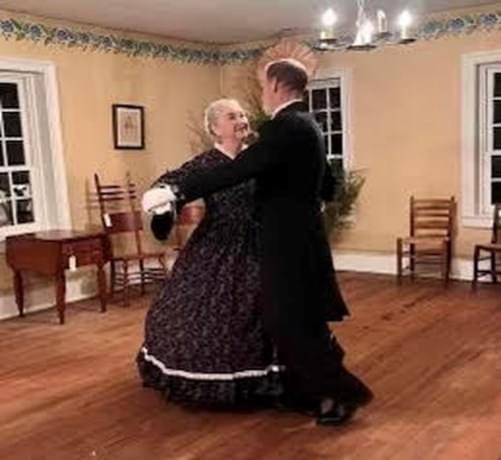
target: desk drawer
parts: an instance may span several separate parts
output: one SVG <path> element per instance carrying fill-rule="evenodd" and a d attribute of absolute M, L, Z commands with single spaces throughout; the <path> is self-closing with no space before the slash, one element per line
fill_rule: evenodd
<path fill-rule="evenodd" d="M 62 255 L 66 268 L 73 268 L 71 267 L 74 263 L 74 266 L 81 266 L 98 263 L 102 262 L 104 258 L 103 253 L 103 246 L 100 238 L 86 240 L 73 242 L 65 244 L 62 250 Z M 74 261 L 69 260 L 74 257 Z"/>

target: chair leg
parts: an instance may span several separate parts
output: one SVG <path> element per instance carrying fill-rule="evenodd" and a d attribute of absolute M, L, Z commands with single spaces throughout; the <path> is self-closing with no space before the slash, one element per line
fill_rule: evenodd
<path fill-rule="evenodd" d="M 402 280 L 403 268 L 403 242 L 401 238 L 398 238 L 397 241 L 397 284 L 401 284 Z"/>
<path fill-rule="evenodd" d="M 109 297 L 110 295 L 110 300 L 113 300 L 116 288 L 116 269 L 115 262 L 111 260 L 110 269 L 110 292 Z"/>
<path fill-rule="evenodd" d="M 123 304 L 126 308 L 129 304 L 129 289 L 128 268 L 128 262 L 124 260 L 123 265 Z"/>
<path fill-rule="evenodd" d="M 416 265 L 415 260 L 416 251 L 415 244 L 410 244 L 409 247 L 409 260 L 410 276 L 413 281 L 415 280 L 415 269 Z"/>
<path fill-rule="evenodd" d="M 443 279 L 444 287 L 447 287 L 449 281 L 450 273 L 450 261 L 449 263 L 450 258 L 449 256 L 450 250 L 448 242 L 444 241 L 442 244 L 442 255 L 441 266 Z"/>
<path fill-rule="evenodd" d="M 144 260 L 141 259 L 139 262 L 140 271 L 141 285 L 141 294 L 144 295 L 145 293 L 145 278 L 146 274 L 145 271 Z"/>
<path fill-rule="evenodd" d="M 496 258 L 496 251 L 492 250 L 491 253 L 491 261 L 490 259 L 491 267 L 491 278 L 493 283 L 497 283 L 498 282 L 497 277 Z"/>
<path fill-rule="evenodd" d="M 476 245 L 474 249 L 473 266 L 473 273 L 472 286 L 471 286 L 473 290 L 476 290 L 477 286 L 478 276 L 479 266 L 479 262 L 480 248 Z"/>

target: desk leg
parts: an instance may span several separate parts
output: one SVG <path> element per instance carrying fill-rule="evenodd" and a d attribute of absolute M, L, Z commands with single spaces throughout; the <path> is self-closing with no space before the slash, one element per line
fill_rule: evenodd
<path fill-rule="evenodd" d="M 98 290 L 100 299 L 101 307 L 101 311 L 104 312 L 106 311 L 106 295 L 107 297 L 106 288 L 106 277 L 103 265 L 100 262 L 97 266 L 97 272 Z"/>
<path fill-rule="evenodd" d="M 65 283 L 65 274 L 63 269 L 62 271 L 56 274 L 56 302 L 59 319 L 60 324 L 65 324 L 65 290 L 66 292 Z"/>
<path fill-rule="evenodd" d="M 14 286 L 16 302 L 17 306 L 18 306 L 19 316 L 22 317 L 24 316 L 24 300 L 23 281 L 21 272 L 16 270 L 14 273 Z"/>

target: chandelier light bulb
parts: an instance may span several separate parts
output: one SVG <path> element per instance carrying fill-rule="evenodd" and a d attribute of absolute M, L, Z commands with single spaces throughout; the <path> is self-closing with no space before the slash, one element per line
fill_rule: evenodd
<path fill-rule="evenodd" d="M 398 22 L 401 28 L 401 40 L 406 40 L 409 38 L 408 33 L 408 29 L 411 24 L 413 19 L 410 13 L 406 10 L 404 10 L 399 17 Z"/>
<path fill-rule="evenodd" d="M 404 10 L 400 15 L 398 21 L 399 25 L 403 28 L 408 28 L 412 23 L 413 18 L 412 17 L 408 10 Z"/>
<path fill-rule="evenodd" d="M 387 33 L 388 31 L 388 26 L 387 19 L 386 15 L 384 11 L 380 9 L 380 10 L 377 11 L 378 33 L 382 34 L 383 33 Z"/>
<path fill-rule="evenodd" d="M 324 27 L 332 27 L 337 21 L 337 16 L 333 9 L 331 8 L 330 8 L 326 10 L 322 16 L 322 23 Z"/>
<path fill-rule="evenodd" d="M 372 36 L 374 31 L 374 27 L 373 23 L 369 20 L 366 20 L 361 28 L 361 32 L 363 44 L 370 44 L 372 40 Z"/>

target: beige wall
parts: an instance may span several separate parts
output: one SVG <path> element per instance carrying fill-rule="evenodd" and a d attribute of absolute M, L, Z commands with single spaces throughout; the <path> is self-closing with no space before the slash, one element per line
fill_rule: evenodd
<path fill-rule="evenodd" d="M 501 32 L 483 32 L 461 37 L 452 37 L 401 47 L 388 47 L 368 53 L 341 52 L 324 54 L 319 58 L 323 69 L 349 69 L 352 76 L 350 100 L 353 167 L 365 170 L 367 181 L 361 196 L 355 224 L 336 245 L 339 250 L 393 252 L 395 236 L 407 232 L 409 194 L 429 196 L 454 194 L 461 202 L 460 164 L 461 148 L 461 54 L 501 48 Z M 200 113 L 206 102 L 221 94 L 239 97 L 254 64 L 218 67 L 139 58 L 10 40 L 0 39 L 0 56 L 54 61 L 57 67 L 64 148 L 73 227 L 84 227 L 89 221 L 85 203 L 86 183 L 97 170 L 105 179 L 116 180 L 129 170 L 143 187 L 163 169 L 177 165 L 189 156 L 189 133 L 186 127 L 189 112 Z M 119 102 L 144 105 L 146 110 L 146 150 L 137 152 L 113 151 L 111 132 L 111 104 Z M 463 228 L 460 224 L 457 243 L 458 255 L 470 257 L 474 242 L 488 239 L 488 231 Z M 10 274 L 0 253 L 0 295 L 10 291 Z"/>
<path fill-rule="evenodd" d="M 394 252 L 395 236 L 408 232 L 408 199 L 411 194 L 422 197 L 455 195 L 461 205 L 461 56 L 465 53 L 501 49 L 501 32 L 483 32 L 461 37 L 451 37 L 400 47 L 387 47 L 370 52 L 343 52 L 322 54 L 320 58 L 320 71 L 343 69 L 351 71 L 351 132 L 353 168 L 364 170 L 367 180 L 362 192 L 354 226 L 343 234 L 336 246 L 339 250 L 358 251 Z M 456 254 L 471 258 L 474 242 L 489 240 L 489 231 L 465 228 L 459 223 Z M 239 87 L 244 80 L 242 76 L 249 72 L 252 66 L 229 66 L 223 69 L 223 92 L 239 96 Z"/>
<path fill-rule="evenodd" d="M 186 125 L 189 112 L 200 113 L 207 102 L 219 95 L 219 70 L 217 66 L 174 63 L 169 61 L 137 58 L 52 46 L 37 45 L 29 42 L 0 39 L 0 56 L 52 61 L 56 65 L 58 78 L 65 160 L 71 210 L 72 225 L 76 228 L 82 228 L 90 221 L 85 202 L 86 181 L 91 181 L 94 172 L 99 172 L 103 178 L 111 181 L 123 178 L 127 170 L 143 187 L 167 167 L 173 167 L 189 157 L 189 135 Z M 112 103 L 126 103 L 143 105 L 145 109 L 146 131 L 146 151 L 117 151 L 113 149 L 111 125 L 111 107 Z M 0 294 L 9 292 L 11 284 L 11 275 L 5 264 L 4 256 L 0 253 Z"/>

